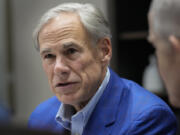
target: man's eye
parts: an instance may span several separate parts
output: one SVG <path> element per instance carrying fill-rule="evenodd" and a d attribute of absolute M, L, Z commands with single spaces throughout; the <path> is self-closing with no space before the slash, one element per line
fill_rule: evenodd
<path fill-rule="evenodd" d="M 69 48 L 66 52 L 67 55 L 76 53 L 77 51 L 77 50 L 73 48 Z"/>
<path fill-rule="evenodd" d="M 48 54 L 43 57 L 46 59 L 50 59 L 56 57 L 52 54 Z"/>

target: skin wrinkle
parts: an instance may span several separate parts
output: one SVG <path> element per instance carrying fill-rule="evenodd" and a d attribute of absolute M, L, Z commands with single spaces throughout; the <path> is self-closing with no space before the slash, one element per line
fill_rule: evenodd
<path fill-rule="evenodd" d="M 65 28 L 54 30 L 56 31 L 50 31 L 52 32 L 45 33 L 45 35 L 43 39 L 44 41 L 48 41 L 50 43 L 56 43 L 62 40 L 62 38 L 66 38 L 69 37 L 67 38 L 72 37 L 72 39 L 74 35 L 69 31 L 76 31 L 77 28 L 63 27 Z"/>
<path fill-rule="evenodd" d="M 83 51 L 82 48 L 81 48 L 72 42 L 68 43 L 61 45 L 63 46 L 62 49 L 65 50 L 69 48 L 75 48 L 79 50 L 81 53 Z M 49 48 L 43 48 L 40 53 L 41 55 L 42 56 L 48 53 L 51 53 L 52 50 Z"/>

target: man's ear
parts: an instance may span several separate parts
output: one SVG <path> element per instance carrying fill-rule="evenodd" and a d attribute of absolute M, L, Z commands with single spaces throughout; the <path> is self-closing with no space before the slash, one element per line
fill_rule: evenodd
<path fill-rule="evenodd" d="M 173 50 L 180 52 L 180 39 L 179 39 L 173 35 L 170 35 L 169 38 L 170 43 L 171 42 Z"/>
<path fill-rule="evenodd" d="M 108 64 L 112 56 L 112 48 L 110 39 L 105 37 L 106 38 L 102 38 L 98 43 L 98 48 L 100 52 L 101 57 L 101 61 L 106 63 L 107 62 Z"/>

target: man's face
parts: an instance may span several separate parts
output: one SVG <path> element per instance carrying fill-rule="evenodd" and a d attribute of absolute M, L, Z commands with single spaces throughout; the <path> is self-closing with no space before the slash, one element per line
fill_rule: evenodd
<path fill-rule="evenodd" d="M 93 47 L 92 43 L 88 37 L 86 31 L 81 23 L 79 18 L 76 14 L 70 13 L 61 13 L 59 16 L 49 21 L 49 23 L 44 26 L 40 32 L 39 36 L 40 52 L 42 60 L 42 64 L 45 71 L 48 77 L 49 83 L 52 90 L 61 102 L 75 106 L 75 108 L 79 108 L 76 107 L 87 103 L 97 90 L 104 78 L 106 73 L 106 67 L 108 63 L 108 59 L 104 64 L 102 61 L 104 55 L 102 51 L 97 47 Z"/>
<path fill-rule="evenodd" d="M 171 53 L 170 52 L 168 43 L 160 36 L 162 35 L 157 34 L 154 29 L 153 20 L 154 22 L 153 18 L 153 14 L 151 11 L 148 15 L 149 27 L 149 34 L 148 39 L 152 44 L 155 49 L 159 70 L 162 78 L 166 83 L 166 81 L 168 78 L 169 74 L 168 72 L 171 68 L 170 62 L 171 62 L 170 60 L 171 56 L 170 58 Z"/>
<path fill-rule="evenodd" d="M 157 58 L 158 66 L 160 74 L 170 95 L 176 91 L 177 91 L 177 87 L 179 92 L 180 84 L 179 86 L 180 78 L 179 74 L 180 62 L 180 57 L 176 57 L 179 56 L 172 48 L 172 45 L 169 40 L 167 36 L 167 38 L 162 37 L 155 32 L 153 25 L 153 14 L 154 13 L 150 12 L 148 17 L 149 25 L 149 35 L 148 40 L 151 42 L 155 49 Z M 177 95 L 176 93 L 175 95 Z"/>

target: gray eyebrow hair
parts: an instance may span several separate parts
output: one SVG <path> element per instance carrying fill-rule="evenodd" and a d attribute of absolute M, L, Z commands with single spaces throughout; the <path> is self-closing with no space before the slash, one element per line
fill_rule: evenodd
<path fill-rule="evenodd" d="M 40 52 L 41 56 L 42 54 L 51 52 L 51 49 L 49 48 L 45 48 L 41 50 Z"/>
<path fill-rule="evenodd" d="M 79 49 L 81 49 L 78 45 L 77 43 L 72 42 L 68 42 L 63 44 L 62 45 L 64 49 L 66 49 L 70 47 L 74 47 L 73 46 Z"/>
<path fill-rule="evenodd" d="M 64 47 L 65 49 L 72 46 L 77 46 L 77 44 L 73 42 L 69 42 L 61 44 L 63 45 L 63 49 Z"/>

